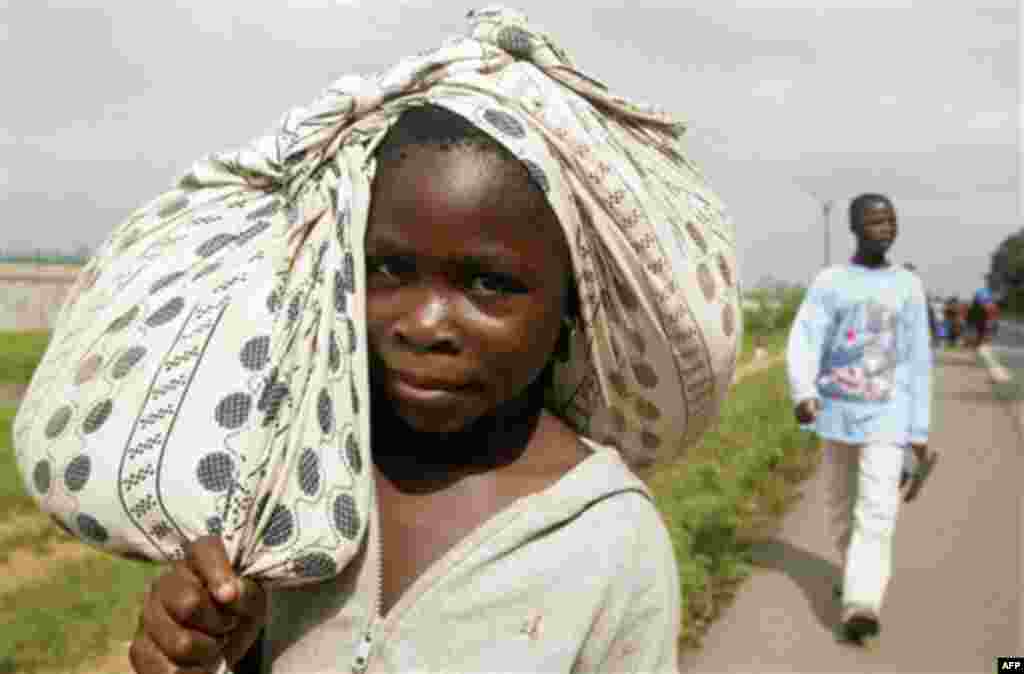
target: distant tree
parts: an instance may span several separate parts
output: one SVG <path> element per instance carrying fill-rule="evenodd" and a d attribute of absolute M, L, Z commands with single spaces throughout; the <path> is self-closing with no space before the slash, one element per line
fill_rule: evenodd
<path fill-rule="evenodd" d="M 1024 313 L 1024 228 L 1004 239 L 992 255 L 991 260 L 990 270 L 986 277 L 988 286 L 995 296 L 1002 299 L 1010 311 L 1018 313 Z"/>

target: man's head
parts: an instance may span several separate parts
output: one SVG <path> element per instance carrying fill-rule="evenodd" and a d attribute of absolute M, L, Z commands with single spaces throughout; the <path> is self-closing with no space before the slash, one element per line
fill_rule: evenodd
<path fill-rule="evenodd" d="M 890 199 L 885 195 L 874 193 L 866 193 L 858 196 L 850 204 L 849 211 L 850 227 L 857 239 L 858 253 L 872 257 L 884 258 L 898 234 L 898 225 L 895 209 Z"/>

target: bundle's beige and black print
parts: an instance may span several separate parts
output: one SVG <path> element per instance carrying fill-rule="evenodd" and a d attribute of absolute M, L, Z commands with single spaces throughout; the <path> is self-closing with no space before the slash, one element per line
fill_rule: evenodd
<path fill-rule="evenodd" d="M 39 505 L 82 540 L 119 554 L 165 559 L 181 557 L 184 541 L 212 532 L 221 535 L 238 568 L 247 575 L 282 584 L 316 580 L 336 574 L 357 550 L 366 525 L 372 482 L 362 249 L 378 142 L 402 111 L 427 102 L 453 110 L 487 132 L 519 158 L 544 190 L 566 233 L 582 307 L 568 362 L 558 364 L 549 403 L 585 436 L 616 446 L 639 473 L 680 455 L 712 421 L 732 379 L 740 328 L 734 232 L 720 202 L 681 150 L 684 126 L 658 110 L 626 101 L 575 69 L 566 54 L 516 12 L 494 7 L 469 13 L 469 32 L 371 77 L 343 76 L 309 107 L 288 112 L 274 132 L 239 151 L 214 155 L 195 164 L 174 188 L 127 218 L 84 269 L 62 309 L 49 347 L 16 418 L 14 436 L 19 469 Z"/>

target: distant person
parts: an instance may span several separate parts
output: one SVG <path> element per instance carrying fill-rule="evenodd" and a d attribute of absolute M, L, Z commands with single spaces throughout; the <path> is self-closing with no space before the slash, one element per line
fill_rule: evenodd
<path fill-rule="evenodd" d="M 1001 312 L 999 304 L 994 300 L 986 305 L 987 325 L 987 337 L 989 341 L 998 334 L 1000 322 L 1000 316 Z"/>
<path fill-rule="evenodd" d="M 948 298 L 944 308 L 944 319 L 946 323 L 946 333 L 949 346 L 954 347 L 959 343 L 963 328 L 963 318 L 961 308 L 961 303 L 957 295 L 953 295 Z"/>
<path fill-rule="evenodd" d="M 990 291 L 986 288 L 981 288 L 976 293 L 967 314 L 967 323 L 971 327 L 974 337 L 974 347 L 980 347 L 989 341 L 994 331 L 994 325 L 998 317 L 998 306 L 994 301 Z"/>
<path fill-rule="evenodd" d="M 961 344 L 965 341 L 966 333 L 968 326 L 968 321 L 967 319 L 970 306 L 966 301 L 961 300 L 958 304 L 957 308 L 961 330 Z"/>
<path fill-rule="evenodd" d="M 857 240 L 856 253 L 850 263 L 830 266 L 818 274 L 799 309 L 790 332 L 787 349 L 788 375 L 798 423 L 811 427 L 822 440 L 830 463 L 830 520 L 838 524 L 837 541 L 844 576 L 835 593 L 842 601 L 842 629 L 846 639 L 869 646 L 880 633 L 879 616 L 891 571 L 893 534 L 899 507 L 905 448 L 909 445 L 916 466 L 903 500 L 915 498 L 936 457 L 927 448 L 930 420 L 932 354 L 929 339 L 927 299 L 920 279 L 905 268 L 891 265 L 886 256 L 898 232 L 896 213 L 891 200 L 882 194 L 863 194 L 854 199 L 849 210 L 851 228 Z"/>

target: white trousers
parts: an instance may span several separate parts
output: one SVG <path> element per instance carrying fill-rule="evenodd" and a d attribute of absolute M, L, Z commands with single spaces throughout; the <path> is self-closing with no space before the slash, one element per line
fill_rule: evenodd
<path fill-rule="evenodd" d="M 892 444 L 854 445 L 826 440 L 825 447 L 829 487 L 829 515 L 843 570 L 843 606 L 865 608 L 879 614 L 892 569 L 892 540 L 901 498 L 899 483 L 903 461 L 903 449 Z"/>

